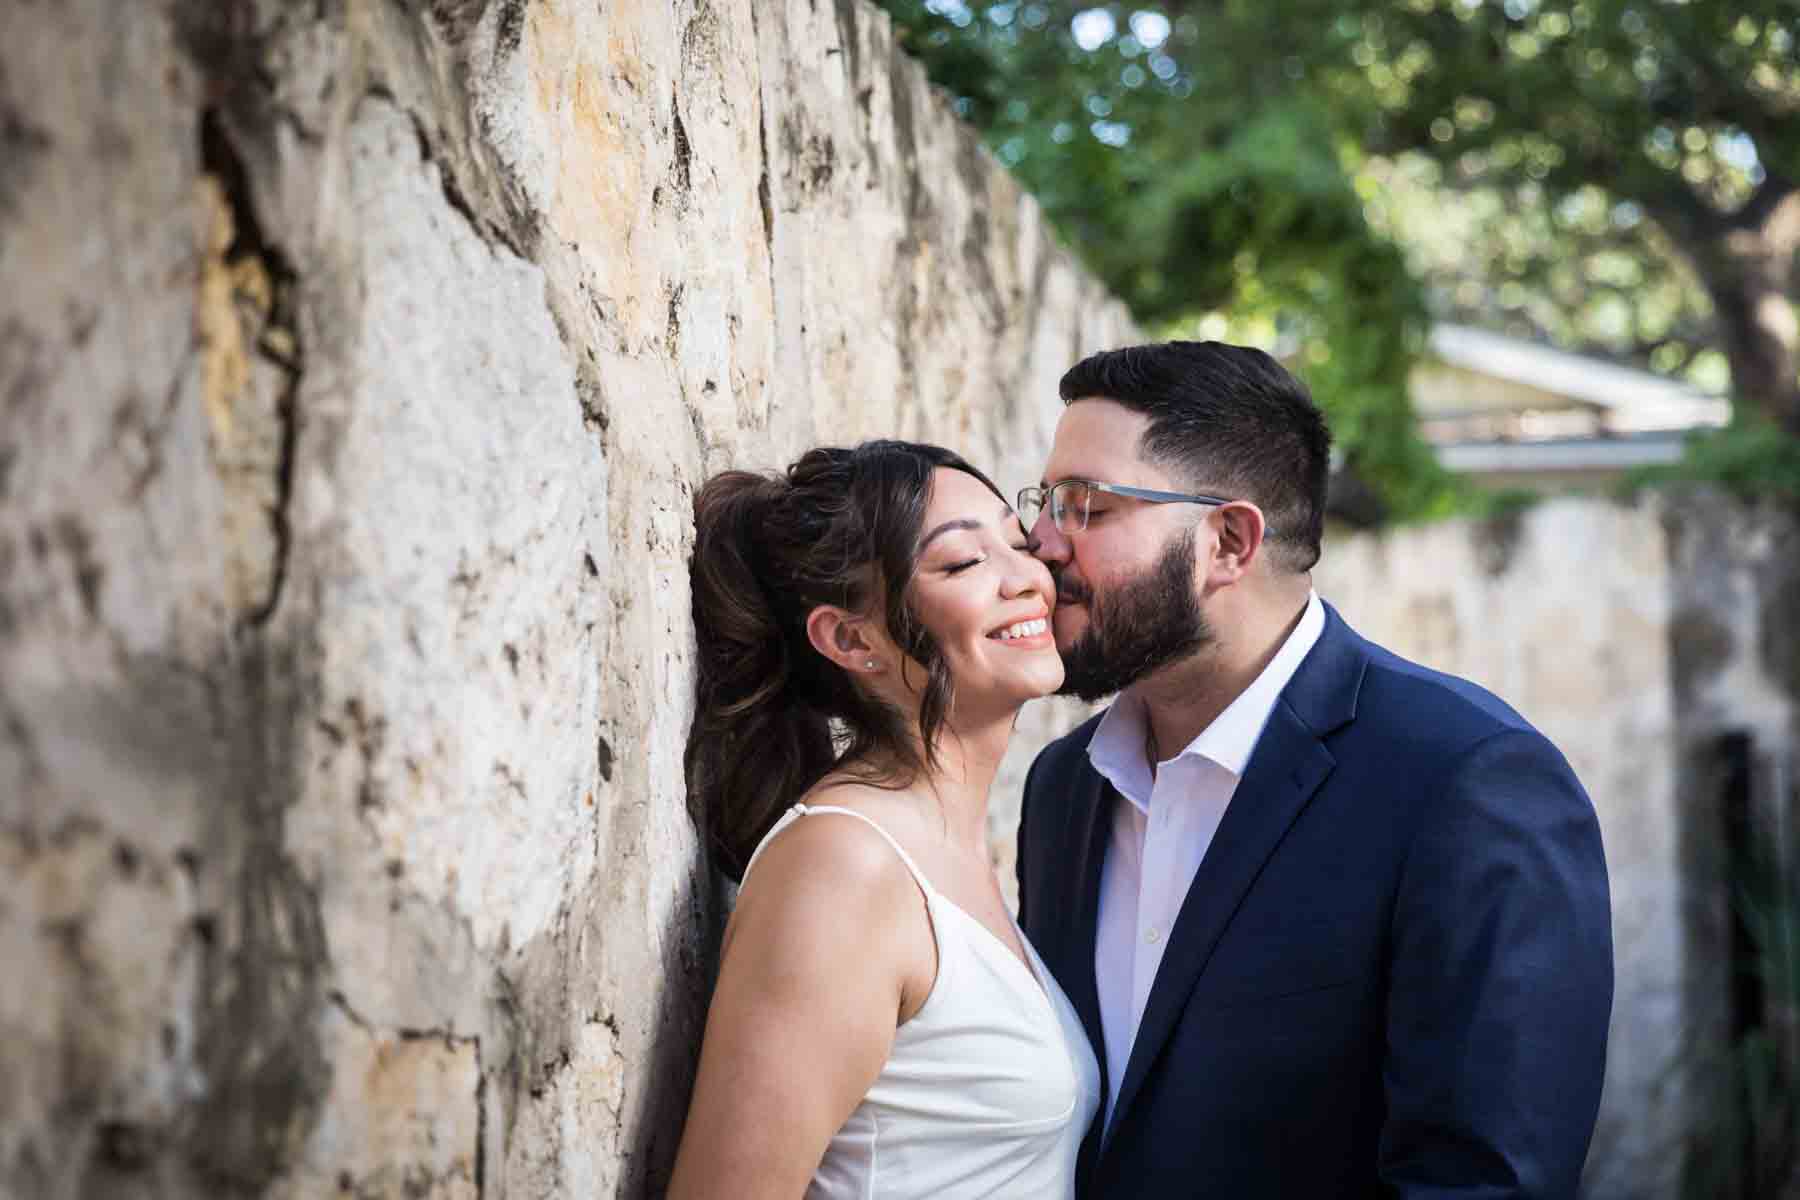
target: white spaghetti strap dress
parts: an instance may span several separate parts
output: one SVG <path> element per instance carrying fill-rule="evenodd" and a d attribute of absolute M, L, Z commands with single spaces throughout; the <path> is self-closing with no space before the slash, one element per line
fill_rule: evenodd
<path fill-rule="evenodd" d="M 897 852 L 924 895 L 938 951 L 937 977 L 926 1001 L 910 1019 L 898 1026 L 889 1058 L 864 1098 L 829 1144 L 806 1195 L 808 1200 L 957 1200 L 990 1197 L 1068 1199 L 1073 1196 L 1077 1154 L 1099 1102 L 1099 1067 L 1073 1007 L 1021 932 L 1030 968 L 981 922 L 938 893 L 901 847 L 879 824 L 860 813 L 840 807 L 795 805 L 776 822 L 746 866 L 745 880 L 764 846 L 801 817 L 818 813 L 852 817 L 873 827 Z"/>

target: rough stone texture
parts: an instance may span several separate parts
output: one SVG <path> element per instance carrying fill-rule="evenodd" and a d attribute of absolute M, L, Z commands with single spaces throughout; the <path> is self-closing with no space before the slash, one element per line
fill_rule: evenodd
<path fill-rule="evenodd" d="M 1699 761 L 1722 730 L 1753 729 L 1771 771 L 1794 763 L 1799 690 L 1775 665 L 1792 660 L 1797 606 L 1782 607 L 1795 584 L 1795 520 L 1700 494 L 1675 504 L 1625 507 L 1597 500 L 1560 500 L 1495 523 L 1455 522 L 1425 528 L 1328 540 L 1317 586 L 1359 631 L 1407 657 L 1481 682 L 1512 704 L 1561 748 L 1595 801 L 1605 838 L 1612 890 L 1617 977 L 1606 1086 L 1583 1191 L 1595 1198 L 1675 1198 L 1715 1114 L 1714 1072 L 1727 1035 L 1729 882 L 1721 869 L 1720 798 Z M 1777 809 L 1792 815 L 1792 787 Z"/>
<path fill-rule="evenodd" d="M 1034 479 L 1057 412 L 1054 379 L 1080 353 L 1131 338 L 1123 312 L 1052 246 L 1042 220 L 893 45 L 887 22 L 862 2 L 592 4 L 563 0 L 172 0 L 136 5 L 73 0 L 0 6 L 0 674 L 0 1196 L 638 1196 L 658 1192 L 683 1110 L 723 904 L 685 815 L 680 755 L 690 704 L 687 562 L 692 488 L 724 465 L 779 466 L 813 443 L 898 433 L 956 446 L 1010 487 Z"/>

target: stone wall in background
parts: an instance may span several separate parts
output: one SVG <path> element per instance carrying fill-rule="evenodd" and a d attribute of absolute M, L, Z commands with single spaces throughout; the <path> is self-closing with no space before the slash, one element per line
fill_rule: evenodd
<path fill-rule="evenodd" d="M 1597 1200 L 1674 1200 L 1700 1174 L 1722 1110 L 1719 1066 L 1731 1035 L 1730 883 L 1724 865 L 1726 806 L 1715 761 L 1722 733 L 1753 731 L 1765 788 L 1767 845 L 1782 844 L 1795 803 L 1790 772 L 1800 745 L 1800 573 L 1795 552 L 1800 526 L 1793 518 L 1701 494 L 1629 507 L 1596 499 L 1555 500 L 1504 520 L 1328 538 L 1317 587 L 1359 631 L 1407 657 L 1476 680 L 1507 700 L 1561 748 L 1592 796 L 1601 820 L 1610 871 L 1617 975 L 1606 1085 L 1583 1192 Z"/>
<path fill-rule="evenodd" d="M 1124 313 L 1053 247 L 1041 217 L 894 47 L 887 21 L 861 0 L 593 5 L 569 0 L 69 1 L 0 6 L 0 781 L 0 1191 L 13 1196 L 642 1196 L 659 1190 L 683 1111 L 722 906 L 684 813 L 681 750 L 690 707 L 687 565 L 692 489 L 724 465 L 780 466 L 811 444 L 893 433 L 951 444 L 1012 487 L 1036 477 L 1068 362 L 1131 336 Z"/>
<path fill-rule="evenodd" d="M 1692 1014 L 1690 1044 L 1703 1116 L 1697 1123 L 1696 1174 L 1711 1194 L 1725 1194 L 1733 1179 L 1743 1195 L 1775 1194 L 1781 1186 L 1751 1181 L 1743 1169 L 1742 1131 L 1718 1119 L 1732 1110 L 1720 1100 L 1746 1081 L 1729 1053 L 1742 1039 L 1746 1024 L 1767 1024 L 1796 1062 L 1795 1030 L 1800 1029 L 1800 981 L 1790 944 L 1784 958 L 1757 958 L 1758 940 L 1742 916 L 1753 907 L 1771 911 L 1756 879 L 1766 867 L 1783 876 L 1789 922 L 1800 890 L 1800 840 L 1795 819 L 1800 816 L 1800 515 L 1771 506 L 1748 506 L 1696 491 L 1667 504 L 1664 519 L 1670 551 L 1672 683 L 1678 720 L 1678 794 L 1687 840 L 1683 869 L 1691 911 L 1687 932 L 1692 957 L 1701 962 L 1729 954 L 1738 963 L 1722 980 L 1693 979 L 1685 1002 Z M 1791 1109 L 1800 1102 L 1791 1084 L 1776 1098 Z M 1792 1189 L 1791 1164 L 1784 1185 Z"/>

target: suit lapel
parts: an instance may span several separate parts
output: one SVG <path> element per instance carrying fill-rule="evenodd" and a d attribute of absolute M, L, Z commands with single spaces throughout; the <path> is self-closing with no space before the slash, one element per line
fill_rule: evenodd
<path fill-rule="evenodd" d="M 1083 757 L 1079 769 L 1075 803 L 1070 806 L 1077 887 L 1077 905 L 1073 921 L 1068 924 L 1063 953 L 1065 990 L 1082 1023 L 1100 1064 L 1103 1089 L 1107 1071 L 1095 972 L 1098 903 L 1102 868 L 1109 838 L 1111 790 Z"/>
<path fill-rule="evenodd" d="M 1076 908 L 1062 947 L 1065 991 L 1082 1024 L 1099 1067 L 1100 1107 L 1084 1138 L 1077 1160 L 1077 1180 L 1086 1180 L 1098 1161 L 1110 1077 L 1100 1014 L 1095 969 L 1099 895 L 1104 861 L 1110 838 L 1113 790 L 1083 757 L 1074 802 L 1070 807 L 1072 830 L 1068 844 L 1075 857 Z"/>
<path fill-rule="evenodd" d="M 1275 706 L 1179 911 L 1137 1031 L 1110 1128 L 1119 1129 L 1149 1070 L 1172 1033 L 1190 995 L 1223 934 L 1269 857 L 1336 764 L 1320 738 L 1352 718 L 1366 660 L 1360 641 L 1327 604 L 1325 631 Z M 1092 933 L 1088 939 L 1091 965 Z"/>

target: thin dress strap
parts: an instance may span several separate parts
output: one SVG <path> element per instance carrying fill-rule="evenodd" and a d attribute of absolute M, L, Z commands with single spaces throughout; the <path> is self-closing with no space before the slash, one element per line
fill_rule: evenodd
<path fill-rule="evenodd" d="M 747 879 L 756 860 L 772 840 L 799 817 L 818 813 L 847 815 L 863 822 L 876 831 L 894 850 L 927 898 L 935 896 L 935 890 L 911 858 L 894 837 L 873 819 L 855 810 L 838 806 L 807 805 L 797 802 L 778 820 L 755 849 L 740 878 L 740 888 Z"/>

